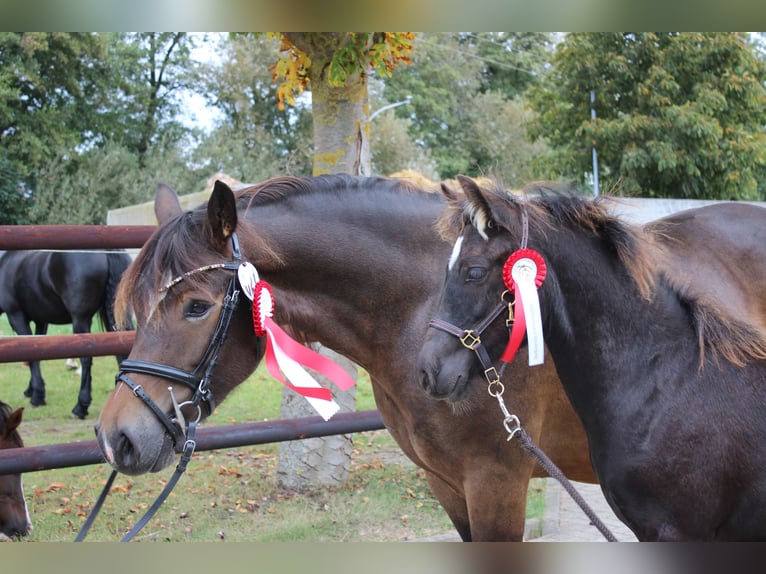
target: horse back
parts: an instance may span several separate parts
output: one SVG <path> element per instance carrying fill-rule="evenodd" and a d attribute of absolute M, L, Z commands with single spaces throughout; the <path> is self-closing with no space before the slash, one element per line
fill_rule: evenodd
<path fill-rule="evenodd" d="M 69 324 L 76 318 L 91 318 L 103 305 L 107 271 L 107 263 L 105 254 L 93 252 L 54 252 L 20 251 L 6 253 L 2 260 L 0 304 L 5 312 L 20 311 L 31 321 L 55 324 Z"/>
<path fill-rule="evenodd" d="M 679 212 L 648 224 L 645 229 L 652 231 L 656 239 L 665 249 L 664 274 L 681 292 L 687 293 L 694 299 L 716 308 L 737 322 L 757 325 L 766 335 L 766 294 L 762 287 L 766 282 L 766 257 L 762 248 L 766 243 L 766 208 L 734 202 L 711 205 Z"/>

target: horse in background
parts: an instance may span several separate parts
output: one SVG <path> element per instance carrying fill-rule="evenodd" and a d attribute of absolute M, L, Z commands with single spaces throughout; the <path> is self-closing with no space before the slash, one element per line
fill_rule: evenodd
<path fill-rule="evenodd" d="M 90 332 L 94 315 L 99 314 L 103 328 L 109 331 L 116 330 L 113 307 L 117 285 L 123 273 L 132 261 L 127 253 L 121 250 L 107 252 L 85 251 L 5 251 L 0 256 L 0 314 L 6 312 L 11 327 L 17 335 L 32 335 L 31 322 L 35 324 L 34 335 L 45 335 L 50 324 L 72 324 L 74 334 Z M 86 418 L 92 399 L 92 357 L 82 357 L 78 400 L 71 412 L 80 419 Z M 30 381 L 24 394 L 34 406 L 46 405 L 46 391 L 39 361 L 29 361 Z M 125 357 L 117 356 L 118 363 Z"/>
<path fill-rule="evenodd" d="M 27 535 L 31 530 L 32 526 L 22 486 L 22 479 L 20 474 L 0 475 L 0 541 L 8 541 Z M 18 431 L 23 415 L 23 408 L 13 409 L 7 404 L 0 400 L 0 449 L 7 449 L 23 447 L 23 441 Z"/>

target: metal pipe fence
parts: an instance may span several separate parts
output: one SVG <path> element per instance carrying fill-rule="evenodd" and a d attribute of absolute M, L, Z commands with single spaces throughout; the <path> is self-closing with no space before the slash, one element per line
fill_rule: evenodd
<path fill-rule="evenodd" d="M 324 421 L 320 416 L 200 428 L 197 433 L 197 451 L 246 446 L 384 429 L 384 424 L 377 409 L 337 414 L 329 421 Z M 140 248 L 154 231 L 155 226 L 0 226 L 0 250 L 68 250 Z M 128 355 L 135 338 L 135 331 L 60 335 L 0 337 L 0 363 L 88 356 Z M 95 440 L 0 450 L 0 474 L 13 474 L 103 463 L 103 458 Z"/>

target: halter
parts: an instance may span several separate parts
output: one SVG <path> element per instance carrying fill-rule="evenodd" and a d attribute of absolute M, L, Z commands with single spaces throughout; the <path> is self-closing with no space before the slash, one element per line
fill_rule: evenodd
<path fill-rule="evenodd" d="M 480 323 L 472 329 L 464 329 L 446 321 L 437 318 L 430 321 L 429 326 L 441 330 L 457 337 L 465 348 L 474 351 L 484 370 L 484 376 L 489 385 L 489 392 L 493 395 L 493 388 L 497 385 L 502 394 L 503 385 L 499 378 L 507 363 L 502 363 L 498 372 L 481 340 L 481 336 L 485 329 L 491 324 L 507 309 L 508 315 L 505 327 L 512 328 L 514 319 L 513 300 L 506 301 L 505 297 L 509 292 L 505 291 L 501 294 L 500 301 Z"/>
<path fill-rule="evenodd" d="M 496 399 L 504 417 L 503 426 L 508 433 L 507 442 L 515 438 L 520 442 L 521 448 L 526 452 L 551 476 L 561 484 L 589 518 L 591 522 L 604 536 L 609 541 L 618 541 L 594 512 L 568 479 L 546 454 L 536 445 L 521 424 L 518 416 L 509 412 L 503 398 L 504 386 L 500 379 L 506 366 L 512 358 L 508 359 L 504 353 L 500 360 L 501 364 L 498 370 L 494 367 L 488 353 L 481 340 L 481 335 L 488 326 L 498 318 L 505 308 L 509 309 L 506 325 L 511 332 L 514 325 L 514 314 L 515 296 L 506 290 L 500 295 L 500 303 L 473 329 L 464 329 L 438 318 L 430 321 L 429 326 L 446 332 L 457 337 L 463 346 L 475 352 L 484 370 L 484 376 L 488 384 L 487 393 Z M 521 250 L 526 250 L 528 239 L 528 216 L 525 204 L 521 204 L 522 226 Z M 506 302 L 506 294 L 510 294 L 510 299 Z"/>
<path fill-rule="evenodd" d="M 196 447 L 195 436 L 196 426 L 202 417 L 201 404 L 205 405 L 209 416 L 216 406 L 210 384 L 212 373 L 216 365 L 219 353 L 228 333 L 234 313 L 237 307 L 240 291 L 237 275 L 235 273 L 228 284 L 221 312 L 207 348 L 193 371 L 189 372 L 175 367 L 153 362 L 126 359 L 122 362 L 115 383 L 123 382 L 155 415 L 177 445 L 181 437 L 185 438 L 181 457 L 174 473 L 159 496 L 137 524 L 122 538 L 123 543 L 129 541 L 156 513 L 183 473 Z M 180 383 L 192 390 L 192 398 L 179 404 L 176 399 L 171 386 L 168 387 L 174 410 L 174 416 L 167 415 L 138 384 L 137 385 L 126 373 L 138 373 L 156 376 Z M 178 276 L 166 284 L 160 291 L 164 292 L 193 274 L 216 269 L 237 271 L 243 262 L 238 239 L 236 232 L 232 232 L 232 261 L 203 266 Z M 100 510 L 118 471 L 113 470 L 93 508 L 74 541 L 83 541 Z M 184 405 L 197 408 L 197 417 L 187 422 L 182 412 Z"/>
<path fill-rule="evenodd" d="M 505 290 L 500 296 L 500 301 L 480 323 L 474 329 L 464 329 L 446 321 L 437 318 L 430 321 L 428 326 L 441 330 L 457 337 L 463 346 L 475 352 L 484 370 L 484 376 L 488 384 L 488 391 L 491 396 L 500 397 L 505 390 L 500 378 L 508 362 L 502 361 L 499 371 L 494 366 L 489 354 L 481 342 L 481 335 L 488 326 L 498 318 L 507 307 L 508 313 L 506 325 L 510 332 L 514 324 L 514 308 L 515 300 L 509 290 Z M 529 235 L 529 224 L 526 206 L 522 202 L 521 206 L 522 228 L 521 249 L 526 249 Z M 511 298 L 506 301 L 506 295 L 511 295 Z"/>

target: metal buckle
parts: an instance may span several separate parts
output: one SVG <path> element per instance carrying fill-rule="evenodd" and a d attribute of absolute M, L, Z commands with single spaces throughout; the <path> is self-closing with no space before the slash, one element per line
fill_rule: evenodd
<path fill-rule="evenodd" d="M 484 375 L 487 382 L 491 385 L 500 383 L 500 377 L 495 367 L 493 366 L 484 371 Z"/>
<path fill-rule="evenodd" d="M 475 350 L 476 346 L 481 343 L 480 337 L 473 334 L 473 330 L 465 330 L 463 337 L 459 337 L 460 342 L 467 348 L 471 350 Z"/>

